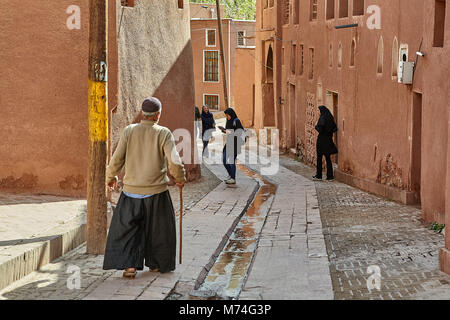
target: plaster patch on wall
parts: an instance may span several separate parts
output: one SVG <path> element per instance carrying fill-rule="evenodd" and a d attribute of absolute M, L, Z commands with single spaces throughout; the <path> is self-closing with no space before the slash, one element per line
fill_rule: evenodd
<path fill-rule="evenodd" d="M 23 189 L 31 189 L 37 186 L 38 178 L 38 177 L 32 174 L 25 173 L 19 178 L 14 178 L 13 176 L 9 176 L 0 180 L 0 188 Z"/>
<path fill-rule="evenodd" d="M 63 181 L 58 182 L 61 189 L 65 190 L 69 189 L 76 190 L 81 190 L 86 187 L 86 183 L 85 179 L 82 175 L 72 176 L 74 175 L 66 177 Z"/>
<path fill-rule="evenodd" d="M 353 175 L 354 171 L 353 169 L 353 165 L 347 160 L 346 159 L 343 163 L 342 170 L 342 172 L 347 173 L 345 174 Z"/>
<path fill-rule="evenodd" d="M 404 185 L 402 179 L 402 169 L 398 167 L 397 163 L 391 154 L 388 154 L 387 156 L 380 160 L 378 176 L 377 177 L 377 182 L 386 185 L 403 189 Z"/>

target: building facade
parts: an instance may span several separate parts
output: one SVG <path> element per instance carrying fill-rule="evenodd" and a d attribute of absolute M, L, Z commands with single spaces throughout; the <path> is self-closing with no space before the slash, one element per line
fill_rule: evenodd
<path fill-rule="evenodd" d="M 216 14 L 214 5 L 208 5 L 200 6 L 196 5 L 191 8 L 191 32 L 193 52 L 195 83 L 195 105 L 200 107 L 205 104 L 209 106 L 212 111 L 222 111 L 226 109 L 223 85 L 218 24 Z M 222 19 L 222 29 L 224 48 L 225 66 L 227 79 L 229 103 L 237 112 L 242 111 L 244 125 L 251 125 L 253 116 L 248 110 L 253 111 L 253 100 L 254 70 L 255 30 L 255 21 L 244 21 L 228 19 Z M 253 73 L 242 73 L 243 70 L 249 71 Z M 209 17 L 204 13 L 209 11 Z M 193 16 L 195 12 L 199 16 Z M 246 92 L 245 96 L 242 92 Z"/>
<path fill-rule="evenodd" d="M 450 55 L 450 11 L 447 0 L 259 0 L 257 4 L 257 44 L 256 55 L 265 62 L 265 66 L 256 65 L 256 99 L 255 124 L 257 128 L 275 127 L 280 130 L 281 146 L 295 153 L 307 163 L 314 164 L 316 159 L 315 145 L 317 136 L 314 127 L 318 118 L 318 105 L 326 105 L 333 114 L 340 129 L 334 138 L 340 152 L 334 160 L 338 168 L 335 176 L 340 180 L 365 190 L 408 204 L 421 203 L 424 221 L 450 224 L 449 141 L 449 89 Z M 450 273 L 450 236 L 447 230 L 446 249 L 441 250 L 441 268 Z"/>
<path fill-rule="evenodd" d="M 85 197 L 86 193 L 86 182 L 88 163 L 88 116 L 89 0 L 62 0 L 55 3 L 24 0 L 0 12 L 1 25 L 0 46 L 0 65 L 2 72 L 0 83 L 0 131 L 4 141 L 0 145 L 0 190 L 5 191 Z M 114 149 L 123 127 L 137 120 L 142 100 L 147 96 L 156 95 L 163 101 L 164 109 L 160 123 L 172 129 L 185 128 L 193 132 L 194 115 L 192 109 L 194 98 L 192 59 L 189 22 L 190 15 L 188 1 L 165 0 L 149 1 L 140 0 L 128 1 L 113 0 L 108 2 L 108 104 L 110 112 L 110 154 Z M 188 166 L 189 178 L 193 179 L 200 174 L 198 165 Z"/>

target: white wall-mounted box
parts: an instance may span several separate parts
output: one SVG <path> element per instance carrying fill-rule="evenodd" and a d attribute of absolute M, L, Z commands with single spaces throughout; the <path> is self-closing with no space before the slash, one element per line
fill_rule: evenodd
<path fill-rule="evenodd" d="M 413 62 L 408 62 L 400 61 L 399 65 L 398 76 L 398 82 L 404 84 L 412 84 L 413 82 L 414 69 L 415 63 Z"/>

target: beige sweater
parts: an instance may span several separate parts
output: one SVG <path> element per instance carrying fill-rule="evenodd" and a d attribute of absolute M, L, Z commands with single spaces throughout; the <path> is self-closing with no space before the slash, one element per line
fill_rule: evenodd
<path fill-rule="evenodd" d="M 176 149 L 174 137 L 170 130 L 165 127 L 157 125 L 154 121 L 143 120 L 138 124 L 133 124 L 126 127 L 123 131 L 118 145 L 111 159 L 106 171 L 106 183 L 111 182 L 119 174 L 123 167 L 125 167 L 125 174 L 123 191 L 130 193 L 137 194 L 147 195 L 160 193 L 166 191 L 169 180 L 167 173 L 166 158 L 169 165 L 169 170 L 171 174 L 177 182 L 185 182 L 185 171 L 179 155 Z"/>

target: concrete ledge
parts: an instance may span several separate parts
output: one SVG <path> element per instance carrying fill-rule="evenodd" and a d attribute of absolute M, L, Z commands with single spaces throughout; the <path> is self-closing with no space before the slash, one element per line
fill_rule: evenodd
<path fill-rule="evenodd" d="M 413 205 L 418 203 L 414 192 L 399 189 L 374 182 L 361 178 L 344 173 L 337 169 L 335 171 L 335 178 L 339 181 L 349 185 L 371 193 L 387 198 L 394 200 L 406 205 Z"/>
<path fill-rule="evenodd" d="M 60 234 L 48 237 L 47 240 L 28 244 L 15 246 L 1 252 L 0 259 L 0 290 L 6 287 L 14 282 L 39 269 L 43 266 L 51 262 L 84 243 L 86 238 L 86 224 L 76 226 L 72 226 L 68 231 L 64 231 Z"/>
<path fill-rule="evenodd" d="M 450 250 L 449 250 L 445 248 L 441 248 L 439 251 L 439 262 L 440 270 L 448 274 L 450 274 Z"/>

